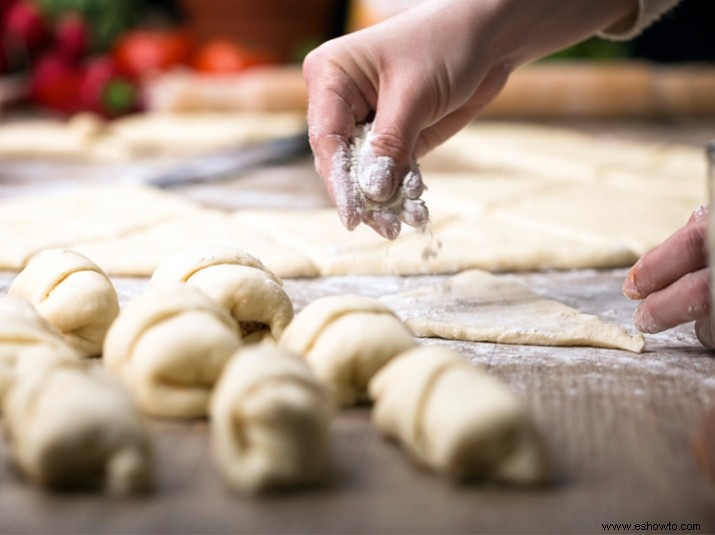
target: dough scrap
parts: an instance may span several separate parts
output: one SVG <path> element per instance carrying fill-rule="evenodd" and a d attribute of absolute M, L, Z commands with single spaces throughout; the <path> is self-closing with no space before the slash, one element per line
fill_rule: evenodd
<path fill-rule="evenodd" d="M 226 367 L 218 383 L 211 402 L 211 428 L 213 449 L 216 460 L 229 485 L 241 491 L 258 492 L 272 488 L 308 484 L 320 481 L 327 472 L 330 446 L 329 427 L 332 411 L 328 395 L 312 376 L 306 364 L 298 357 L 282 350 L 269 342 L 240 349 Z"/>
<path fill-rule="evenodd" d="M 482 369 L 468 363 L 457 353 L 446 348 L 431 346 L 409 350 L 388 363 L 370 382 L 369 392 L 374 404 L 372 420 L 384 435 L 397 439 L 416 461 L 443 475 L 458 480 L 484 479 L 517 484 L 537 484 L 545 482 L 549 471 L 546 450 L 529 415 L 520 401 L 499 381 L 487 375 Z"/>
<path fill-rule="evenodd" d="M 190 285 L 167 283 L 151 290 L 128 304 L 120 313 L 107 334 L 104 346 L 104 361 L 107 367 L 120 378 L 145 413 L 158 417 L 191 419 L 206 416 L 211 392 L 223 368 L 240 344 L 240 328 L 227 311 Z"/>
<path fill-rule="evenodd" d="M 455 276 L 439 284 L 421 287 L 415 290 L 383 298 L 382 301 L 392 308 L 417 337 L 438 337 L 448 339 L 511 344 L 564 346 L 584 346 L 621 349 L 638 353 L 643 351 L 645 344 L 644 335 L 638 334 L 632 337 L 624 328 L 606 323 L 596 316 L 584 313 L 556 301 L 545 299 L 519 284 L 483 271 L 471 270 Z"/>
<path fill-rule="evenodd" d="M 99 267 L 86 257 L 76 252 L 61 250 L 46 250 L 32 257 L 26 268 L 14 279 L 8 291 L 8 295 L 26 299 L 36 307 L 39 313 L 62 332 L 68 344 L 85 356 L 98 356 L 101 352 L 104 338 L 109 327 L 119 313 L 119 304 L 116 291 L 108 277 Z"/>
<path fill-rule="evenodd" d="M 287 327 L 279 341 L 279 346 L 288 351 L 303 356 L 317 379 L 327 386 L 337 404 L 347 406 L 366 399 L 367 384 L 377 371 L 398 354 L 416 345 L 415 339 L 390 308 L 374 299 L 351 295 L 338 295 L 317 299 L 304 308 Z"/>
<path fill-rule="evenodd" d="M 4 425 L 14 460 L 28 478 L 38 484 L 52 488 L 101 488 L 111 494 L 125 494 L 147 490 L 152 480 L 152 462 L 151 445 L 145 425 L 128 395 L 114 379 L 101 367 L 76 360 L 49 359 L 41 363 L 23 362 L 4 399 Z"/>
<path fill-rule="evenodd" d="M 225 246 L 215 246 L 191 249 L 183 251 L 160 266 L 152 276 L 152 285 L 170 282 L 185 282 L 197 287 L 206 295 L 229 311 L 241 327 L 245 341 L 258 341 L 266 336 L 276 341 L 293 318 L 293 305 L 283 286 L 282 280 L 263 265 L 260 260 L 238 248 Z"/>

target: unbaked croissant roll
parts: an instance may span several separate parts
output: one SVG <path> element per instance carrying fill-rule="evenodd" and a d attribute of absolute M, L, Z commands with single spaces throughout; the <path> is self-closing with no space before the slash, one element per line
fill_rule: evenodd
<path fill-rule="evenodd" d="M 401 355 L 387 365 L 374 377 L 369 386 L 370 397 L 374 402 L 373 421 L 384 434 L 398 439 L 414 459 L 436 471 L 458 480 L 473 479 L 487 479 L 520 484 L 533 484 L 543 482 L 547 475 L 547 460 L 544 446 L 529 415 L 520 401 L 499 381 L 489 376 L 481 369 L 465 361 L 458 353 L 443 347 L 430 346 L 412 349 Z"/>
<path fill-rule="evenodd" d="M 60 359 L 78 359 L 79 356 L 74 349 L 67 345 L 61 333 L 38 313 L 34 307 L 27 301 L 12 297 L 5 296 L 0 298 L 0 402 L 4 392 L 13 379 L 18 362 L 22 360 L 33 362 L 39 359 L 45 359 L 51 356 Z"/>
<path fill-rule="evenodd" d="M 258 259 L 238 248 L 226 246 L 212 246 L 202 248 L 186 250 L 160 266 L 155 272 L 152 278 L 152 285 L 168 282 L 186 282 L 197 287 L 205 294 L 230 311 L 241 327 L 243 338 L 248 342 L 260 341 L 266 334 L 277 340 L 293 317 L 293 307 L 290 299 L 284 290 L 282 280 L 263 265 Z"/>
<path fill-rule="evenodd" d="M 224 366 L 240 344 L 237 324 L 227 311 L 192 286 L 175 283 L 153 288 L 146 294 L 129 303 L 122 311 L 109 330 L 104 344 L 104 359 L 107 367 L 120 377 L 145 413 L 156 416 L 174 418 L 193 418 L 206 416 L 210 394 Z"/>
<path fill-rule="evenodd" d="M 40 363 L 20 362 L 17 375 L 4 397 L 4 426 L 15 462 L 26 476 L 35 483 L 52 488 L 101 488 L 108 492 L 122 494 L 146 490 L 152 479 L 151 447 L 145 426 L 130 398 L 115 379 L 99 366 L 76 360 L 47 359 Z"/>
<path fill-rule="evenodd" d="M 101 353 L 104 338 L 109 327 L 119 312 L 119 306 L 117 294 L 109 278 L 99 267 L 86 257 L 76 252 L 61 250 L 48 250 L 35 255 L 24 269 L 13 281 L 8 292 L 9 295 L 25 299 L 32 303 L 41 315 L 60 330 L 68 343 L 84 356 L 95 356 Z"/>
<path fill-rule="evenodd" d="M 415 346 L 416 342 L 409 330 L 388 307 L 373 299 L 351 295 L 341 295 L 320 298 L 310 304 L 297 315 L 288 327 L 279 341 L 279 345 L 289 351 L 304 357 L 317 378 L 328 386 L 337 404 L 348 406 L 365 399 L 368 382 L 379 369 L 398 354 Z"/>
<path fill-rule="evenodd" d="M 329 460 L 329 424 L 332 410 L 328 395 L 312 376 L 307 366 L 301 359 L 278 348 L 273 343 L 265 342 L 254 346 L 246 346 L 238 351 L 226 368 L 216 388 L 211 405 L 211 428 L 215 457 L 228 483 L 240 491 L 255 492 L 272 488 L 315 483 L 325 475 Z"/>

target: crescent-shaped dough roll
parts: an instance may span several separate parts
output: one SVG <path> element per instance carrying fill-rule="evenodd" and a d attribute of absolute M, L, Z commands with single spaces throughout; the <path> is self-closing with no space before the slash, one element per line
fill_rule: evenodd
<path fill-rule="evenodd" d="M 192 286 L 176 283 L 156 287 L 128 304 L 120 313 L 108 332 L 104 347 L 104 360 L 108 368 L 120 377 L 143 411 L 154 416 L 174 418 L 193 418 L 206 416 L 211 392 L 224 366 L 241 343 L 236 322 L 227 311 Z"/>
<path fill-rule="evenodd" d="M 522 403 L 499 381 L 489 376 L 481 369 L 467 362 L 456 352 L 443 347 L 429 346 L 410 350 L 390 362 L 374 377 L 369 386 L 370 397 L 374 402 L 373 421 L 385 435 L 396 438 L 417 461 L 438 472 L 458 480 L 485 479 L 521 484 L 535 484 L 544 482 L 547 477 L 548 465 L 545 448 L 532 420 Z"/>
<path fill-rule="evenodd" d="M 4 397 L 4 426 L 14 460 L 27 478 L 38 484 L 53 488 L 101 488 L 110 493 L 124 494 L 147 489 L 152 479 L 152 467 L 150 442 L 143 422 L 131 399 L 116 380 L 99 366 L 78 360 L 45 359 L 41 364 L 21 362 L 17 376 Z"/>
<path fill-rule="evenodd" d="M 232 487 L 245 492 L 257 492 L 272 488 L 316 483 L 325 475 L 329 461 L 329 426 L 332 410 L 328 395 L 311 374 L 307 366 L 301 359 L 278 348 L 271 342 L 241 348 L 227 366 L 216 388 L 211 405 L 211 428 L 215 457 L 227 481 Z"/>
<path fill-rule="evenodd" d="M 293 308 L 291 300 L 283 288 L 283 281 L 264 266 L 258 259 L 238 248 L 227 246 L 211 246 L 197 249 L 189 249 L 170 259 L 156 270 L 152 278 L 152 285 L 168 282 L 185 282 L 197 287 L 205 294 L 230 311 L 241 327 L 246 342 L 256 342 L 268 335 L 277 340 L 293 317 Z"/>
<path fill-rule="evenodd" d="M 304 357 L 318 379 L 328 386 L 338 405 L 349 406 L 367 398 L 367 384 L 375 373 L 392 358 L 416 345 L 415 339 L 407 328 L 388 307 L 373 299 L 351 295 L 339 295 L 317 299 L 302 310 L 289 325 L 278 343 L 282 348 Z"/>
<path fill-rule="evenodd" d="M 84 356 L 98 356 L 101 352 L 104 338 L 109 327 L 119 312 L 119 306 L 117 294 L 109 278 L 99 267 L 86 257 L 76 252 L 61 250 L 45 250 L 32 257 L 25 269 L 13 280 L 8 292 L 9 295 L 25 299 L 32 303 L 41 315 L 60 330 L 68 343 Z"/>
<path fill-rule="evenodd" d="M 74 349 L 67 345 L 61 333 L 38 313 L 36 309 L 28 302 L 18 298 L 3 296 L 0 300 L 0 402 L 5 391 L 14 378 L 17 366 L 20 361 L 28 361 L 32 362 L 52 356 L 61 359 L 78 359 L 79 356 Z"/>

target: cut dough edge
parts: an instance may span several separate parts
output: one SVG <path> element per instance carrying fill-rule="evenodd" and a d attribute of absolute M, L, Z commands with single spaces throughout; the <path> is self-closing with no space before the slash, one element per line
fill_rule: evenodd
<path fill-rule="evenodd" d="M 642 334 L 631 335 L 622 327 L 605 322 L 595 315 L 583 313 L 559 302 L 541 297 L 520 284 L 481 270 L 466 271 L 437 284 L 423 286 L 414 290 L 381 298 L 383 302 L 392 308 L 417 337 L 438 337 L 446 339 L 511 344 L 557 346 L 585 346 L 626 350 L 640 354 L 646 345 Z"/>

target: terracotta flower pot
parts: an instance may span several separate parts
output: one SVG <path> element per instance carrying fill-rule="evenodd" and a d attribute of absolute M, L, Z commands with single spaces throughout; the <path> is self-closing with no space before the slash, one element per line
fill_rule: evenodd
<path fill-rule="evenodd" d="M 189 20 L 189 25 L 199 40 L 216 37 L 229 38 L 241 44 L 259 49 L 272 54 L 282 61 L 298 60 L 306 52 L 321 42 L 333 36 L 340 25 L 339 19 L 343 9 L 342 2 L 334 0 L 181 0 L 183 8 Z"/>

